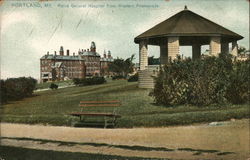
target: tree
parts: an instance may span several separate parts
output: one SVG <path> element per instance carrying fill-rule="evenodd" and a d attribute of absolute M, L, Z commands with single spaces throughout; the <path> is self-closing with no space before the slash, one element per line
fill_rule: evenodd
<path fill-rule="evenodd" d="M 160 63 L 160 62 L 159 58 L 154 58 L 154 56 L 150 56 L 149 58 L 148 56 L 148 65 L 159 65 Z"/>
<path fill-rule="evenodd" d="M 238 54 L 244 54 L 246 50 L 246 48 L 242 46 L 239 46 L 238 49 Z"/>
<path fill-rule="evenodd" d="M 51 83 L 50 88 L 50 89 L 54 90 L 52 89 L 58 89 L 58 85 L 53 83 Z"/>
<path fill-rule="evenodd" d="M 117 75 L 126 76 L 130 73 L 133 72 L 134 64 L 133 62 L 134 58 L 135 55 L 133 53 L 133 55 L 125 60 L 121 58 L 114 59 L 114 62 L 109 64 L 109 71 L 116 73 Z"/>

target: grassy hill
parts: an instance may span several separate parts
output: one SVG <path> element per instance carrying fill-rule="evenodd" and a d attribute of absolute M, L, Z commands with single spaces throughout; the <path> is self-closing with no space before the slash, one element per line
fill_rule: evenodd
<path fill-rule="evenodd" d="M 117 108 L 117 112 L 123 116 L 118 121 L 118 127 L 130 127 L 143 126 L 150 127 L 155 126 L 184 125 L 193 123 L 219 121 L 226 120 L 233 118 L 249 118 L 249 108 L 247 104 L 243 105 L 210 106 L 208 107 L 184 106 L 171 106 L 173 107 L 159 106 L 155 105 L 153 99 L 148 95 L 150 90 L 146 89 L 139 89 L 137 86 L 137 82 L 128 82 L 125 80 L 118 80 L 116 81 L 109 81 L 105 84 L 100 85 L 79 87 L 78 86 L 59 89 L 57 90 L 51 90 L 36 92 L 34 96 L 20 101 L 12 102 L 1 107 L 1 113 L 2 111 L 1 121 L 6 122 L 21 123 L 38 124 L 63 125 L 69 126 L 79 118 L 68 115 L 70 112 L 80 111 L 79 101 L 86 100 L 119 100 L 122 102 L 122 106 Z"/>

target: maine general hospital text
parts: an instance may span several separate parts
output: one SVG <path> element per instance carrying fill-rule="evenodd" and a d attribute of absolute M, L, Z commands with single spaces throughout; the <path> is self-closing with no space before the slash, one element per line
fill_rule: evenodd
<path fill-rule="evenodd" d="M 160 6 L 157 4 L 147 4 L 143 3 L 131 4 L 111 4 L 107 3 L 97 4 L 76 3 L 48 3 L 30 2 L 16 2 L 11 4 L 12 7 L 25 8 L 41 8 L 45 7 L 46 8 L 50 7 L 67 8 L 157 8 Z"/>

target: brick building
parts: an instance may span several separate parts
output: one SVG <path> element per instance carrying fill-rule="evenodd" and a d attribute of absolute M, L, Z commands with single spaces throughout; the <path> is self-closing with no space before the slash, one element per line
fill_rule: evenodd
<path fill-rule="evenodd" d="M 111 57 L 111 53 L 112 52 L 108 51 L 108 55 L 107 56 L 105 49 L 104 52 L 103 56 L 100 60 L 100 64 L 101 74 L 103 76 L 109 76 L 113 74 L 114 73 L 109 72 L 109 64 L 113 62 L 114 60 L 112 56 Z"/>
<path fill-rule="evenodd" d="M 57 80 L 57 81 L 70 79 L 77 78 L 84 78 L 85 76 L 85 70 L 86 70 L 84 58 L 78 55 L 73 54 L 71 57 L 69 54 L 69 50 L 67 50 L 67 54 L 65 55 L 64 56 L 64 51 L 62 45 L 59 52 L 58 56 L 55 51 L 54 55 L 47 52 L 47 54 L 40 58 L 40 76 L 41 82 L 51 81 L 53 80 Z"/>
<path fill-rule="evenodd" d="M 86 72 L 86 76 L 89 76 L 100 75 L 100 60 L 101 56 L 96 51 L 96 47 L 95 42 L 92 42 L 91 45 L 90 49 L 84 50 L 82 49 L 81 51 L 79 48 L 78 54 L 85 60 Z"/>
<path fill-rule="evenodd" d="M 64 80 L 76 78 L 81 78 L 103 75 L 101 76 L 110 75 L 108 71 L 108 64 L 114 61 L 110 51 L 108 51 L 108 55 L 107 56 L 105 52 L 103 59 L 96 51 L 96 47 L 95 42 L 92 42 L 90 48 L 91 49 L 79 49 L 78 54 L 78 55 L 73 54 L 71 56 L 68 49 L 65 56 L 64 54 L 64 50 L 62 46 L 61 46 L 59 51 L 59 55 L 56 54 L 56 50 L 54 54 L 49 54 L 49 52 L 47 52 L 47 54 L 40 58 L 40 74 L 41 82 L 51 81 L 55 80 L 59 81 Z M 103 71 L 101 74 L 101 70 Z"/>

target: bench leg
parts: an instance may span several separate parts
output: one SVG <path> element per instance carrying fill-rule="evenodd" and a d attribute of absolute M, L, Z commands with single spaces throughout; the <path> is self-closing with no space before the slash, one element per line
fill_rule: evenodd
<path fill-rule="evenodd" d="M 104 123 L 105 121 L 104 128 L 106 129 L 108 125 L 108 120 L 106 116 L 104 116 Z"/>

